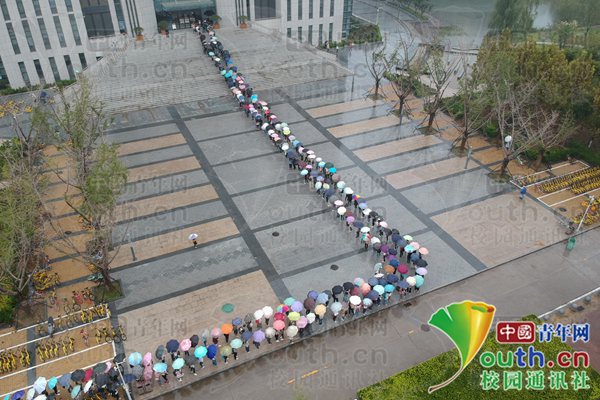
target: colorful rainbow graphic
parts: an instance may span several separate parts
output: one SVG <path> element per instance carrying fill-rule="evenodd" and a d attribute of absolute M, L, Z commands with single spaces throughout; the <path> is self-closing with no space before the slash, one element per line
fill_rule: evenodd
<path fill-rule="evenodd" d="M 467 300 L 460 303 L 453 303 L 449 306 L 440 308 L 429 320 L 429 324 L 435 326 L 447 335 L 454 343 L 460 352 L 461 358 L 461 368 L 448 380 L 438 385 L 432 386 L 427 390 L 431 393 L 447 385 L 457 378 L 472 360 L 480 349 L 490 329 L 493 319 L 496 310 L 494 306 L 481 302 L 475 302 Z"/>

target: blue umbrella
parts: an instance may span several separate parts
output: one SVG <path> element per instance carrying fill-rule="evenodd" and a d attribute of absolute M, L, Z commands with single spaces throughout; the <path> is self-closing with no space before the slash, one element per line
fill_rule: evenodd
<path fill-rule="evenodd" d="M 71 398 L 74 399 L 79 393 L 81 389 L 81 385 L 78 385 L 74 387 L 71 393 Z"/>
<path fill-rule="evenodd" d="M 396 268 L 399 266 L 399 260 L 394 258 L 390 260 L 390 265 Z"/>
<path fill-rule="evenodd" d="M 153 366 L 153 370 L 156 372 L 161 373 L 165 372 L 167 369 L 167 364 L 163 363 L 158 363 Z"/>
<path fill-rule="evenodd" d="M 379 294 L 380 294 L 380 295 L 384 293 L 385 291 L 384 287 L 381 285 L 377 285 L 372 289 L 375 291 Z"/>
<path fill-rule="evenodd" d="M 241 318 L 234 318 L 232 321 L 232 325 L 234 326 L 238 326 L 242 325 L 243 321 Z"/>
<path fill-rule="evenodd" d="M 141 354 L 138 352 L 133 352 L 128 358 L 129 364 L 134 366 L 139 364 L 141 363 L 143 358 Z"/>
<path fill-rule="evenodd" d="M 356 199 L 357 204 L 362 204 L 366 202 L 364 198 L 360 198 L 360 197 Z"/>
<path fill-rule="evenodd" d="M 179 343 L 177 340 L 173 339 L 166 343 L 166 348 L 168 352 L 173 352 L 177 351 L 179 347 Z"/>
<path fill-rule="evenodd" d="M 371 307 L 373 305 L 373 301 L 369 298 L 364 298 L 363 300 L 363 304 L 365 308 Z"/>
<path fill-rule="evenodd" d="M 296 157 L 295 153 L 293 152 L 288 152 L 287 155 L 288 158 L 291 159 L 295 159 Z"/>
<path fill-rule="evenodd" d="M 329 172 L 332 173 L 332 174 L 337 172 L 337 169 L 335 168 L 329 168 Z"/>
<path fill-rule="evenodd" d="M 62 375 L 59 380 L 58 383 L 61 387 L 65 387 L 69 386 L 71 379 L 71 373 L 67 373 L 63 375 Z"/>
<path fill-rule="evenodd" d="M 252 333 L 248 331 L 246 331 L 242 333 L 241 339 L 245 341 L 246 340 L 250 340 L 248 339 L 252 338 Z"/>
<path fill-rule="evenodd" d="M 13 400 L 17 400 L 21 398 L 25 395 L 25 391 L 24 390 L 20 390 L 12 395 L 11 399 Z"/>
<path fill-rule="evenodd" d="M 360 203 L 358 206 L 359 208 L 363 210 L 368 208 L 368 205 L 367 204 L 363 202 L 364 203 Z"/>
<path fill-rule="evenodd" d="M 417 253 L 412 253 L 410 257 L 411 261 L 415 261 L 419 259 L 419 254 Z"/>
<path fill-rule="evenodd" d="M 315 291 L 310 291 L 307 296 L 308 297 L 309 297 L 315 300 L 316 301 L 318 297 L 318 293 Z"/>
<path fill-rule="evenodd" d="M 416 287 L 420 287 L 424 282 L 424 278 L 420 275 L 416 275 L 415 277 L 416 281 Z"/>
<path fill-rule="evenodd" d="M 126 374 L 123 376 L 123 380 L 125 384 L 132 382 L 134 379 L 135 381 L 135 376 L 132 374 Z"/>
<path fill-rule="evenodd" d="M 378 299 L 376 298 L 379 298 L 379 294 L 376 291 L 372 290 L 367 293 L 366 297 L 374 301 Z"/>
<path fill-rule="evenodd" d="M 401 239 L 397 241 L 395 241 L 395 242 L 399 248 L 403 248 L 407 246 L 408 244 L 406 240 L 402 239 Z"/>
<path fill-rule="evenodd" d="M 388 252 L 388 254 L 393 255 L 397 255 L 397 251 L 394 249 L 390 249 Z"/>
<path fill-rule="evenodd" d="M 390 284 L 387 284 L 384 288 L 386 292 L 390 293 L 393 292 L 394 288 L 394 286 Z"/>
<path fill-rule="evenodd" d="M 379 278 L 378 280 L 378 284 L 384 286 L 388 283 L 387 279 L 383 278 Z"/>
<path fill-rule="evenodd" d="M 293 146 L 297 146 L 298 143 L 301 143 L 297 140 L 294 140 L 292 143 Z"/>
<path fill-rule="evenodd" d="M 386 278 L 388 282 L 393 283 L 395 283 L 399 281 L 399 277 L 393 274 L 388 274 Z"/>
<path fill-rule="evenodd" d="M 353 223 L 354 227 L 359 228 L 361 228 L 365 225 L 362 222 L 356 221 Z"/>
<path fill-rule="evenodd" d="M 399 240 L 403 238 L 398 234 L 393 234 L 391 237 L 391 238 L 393 242 L 397 242 Z"/>
<path fill-rule="evenodd" d="M 310 176 L 313 177 L 313 178 L 318 176 L 319 174 L 320 173 L 316 171 L 312 171 L 311 173 L 310 171 Z"/>
<path fill-rule="evenodd" d="M 329 300 L 329 296 L 325 293 L 321 293 L 317 298 L 317 302 L 323 304 L 324 304 Z"/>
<path fill-rule="evenodd" d="M 373 277 L 368 279 L 367 283 L 372 287 L 378 284 L 378 279 Z"/>
<path fill-rule="evenodd" d="M 10 394 L 7 394 L 4 398 L 3 400 L 10 400 Z"/>
<path fill-rule="evenodd" d="M 196 348 L 194 352 L 195 357 L 199 358 L 203 358 L 207 353 L 207 348 L 203 346 L 200 346 Z"/>
<path fill-rule="evenodd" d="M 319 162 L 318 165 L 319 168 L 323 168 L 325 166 L 325 162 Z"/>
<path fill-rule="evenodd" d="M 207 356 L 209 359 L 213 359 L 216 356 L 217 352 L 217 347 L 213 344 L 211 344 L 207 349 Z"/>
<path fill-rule="evenodd" d="M 317 181 L 322 182 L 324 181 L 324 178 L 322 176 L 318 176 L 317 179 Z M 330 188 L 328 191 L 331 190 Z"/>
<path fill-rule="evenodd" d="M 56 387 L 57 383 L 57 378 L 54 376 L 49 380 L 47 384 L 48 388 L 52 390 L 53 389 Z"/>
<path fill-rule="evenodd" d="M 397 287 L 402 288 L 408 288 L 409 286 L 409 284 L 405 281 L 400 281 L 397 283 Z"/>
<path fill-rule="evenodd" d="M 325 191 L 325 195 L 330 195 L 330 196 L 334 194 L 336 192 L 332 189 L 329 189 Z"/>

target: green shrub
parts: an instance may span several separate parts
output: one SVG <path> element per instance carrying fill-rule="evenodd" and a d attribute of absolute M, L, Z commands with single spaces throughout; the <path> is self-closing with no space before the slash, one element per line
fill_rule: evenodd
<path fill-rule="evenodd" d="M 531 148 L 529 149 L 528 149 L 523 152 L 523 156 L 532 161 L 536 160 L 539 154 L 539 151 L 536 149 Z"/>
<path fill-rule="evenodd" d="M 17 304 L 16 298 L 10 296 L 6 296 L 0 295 L 0 323 L 11 323 L 13 320 L 14 310 Z"/>
<path fill-rule="evenodd" d="M 0 90 L 0 95 L 10 95 L 15 94 L 24 93 L 31 90 L 32 91 L 40 89 L 39 85 L 34 85 L 30 87 L 10 88 Z M 68 86 L 76 82 L 76 78 L 72 80 L 62 80 L 57 83 L 50 84 L 46 84 L 42 87 L 45 89 L 57 86 L 64 86 L 62 87 Z"/>
<path fill-rule="evenodd" d="M 498 127 L 493 124 L 489 123 L 485 125 L 480 129 L 489 137 L 492 138 L 497 136 L 499 132 L 498 131 Z"/>

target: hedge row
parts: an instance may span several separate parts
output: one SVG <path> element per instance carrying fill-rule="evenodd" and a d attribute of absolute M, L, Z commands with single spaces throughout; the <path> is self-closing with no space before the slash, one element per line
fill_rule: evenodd
<path fill-rule="evenodd" d="M 16 88 L 7 88 L 0 91 L 0 95 L 9 95 L 23 93 L 40 89 L 40 85 L 35 85 L 31 86 Z M 42 89 L 47 89 L 51 87 L 60 86 L 68 86 L 76 82 L 74 78 L 73 80 L 62 80 L 57 83 L 49 84 L 45 84 Z"/>

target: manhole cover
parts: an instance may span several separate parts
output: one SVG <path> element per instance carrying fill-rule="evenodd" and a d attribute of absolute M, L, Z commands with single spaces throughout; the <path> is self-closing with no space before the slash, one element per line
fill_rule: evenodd
<path fill-rule="evenodd" d="M 406 307 L 406 308 L 411 306 L 413 304 L 410 302 L 406 302 L 408 303 L 404 303 L 404 307 Z"/>
<path fill-rule="evenodd" d="M 276 231 L 272 233 L 272 236 L 276 237 L 280 235 L 279 232 Z"/>
<path fill-rule="evenodd" d="M 581 312 L 582 311 L 586 309 L 582 306 L 578 306 L 577 309 L 577 311 Z"/>
<path fill-rule="evenodd" d="M 65 230 L 65 235 L 71 235 L 73 232 L 69 230 L 67 230 L 66 232 Z"/>
<path fill-rule="evenodd" d="M 558 210 L 561 212 L 566 212 L 567 210 L 567 209 L 563 207 L 559 207 Z"/>
<path fill-rule="evenodd" d="M 334 264 L 332 265 L 331 265 L 330 269 L 335 271 L 339 269 L 339 266 Z"/>
<path fill-rule="evenodd" d="M 234 305 L 230 303 L 225 303 L 222 307 L 222 311 L 226 313 L 231 313 L 234 309 Z"/>
<path fill-rule="evenodd" d="M 65 172 L 63 171 L 58 171 L 57 174 L 62 174 Z"/>
<path fill-rule="evenodd" d="M 427 324 L 422 324 L 421 326 L 421 330 L 425 332 L 431 331 L 430 330 L 430 326 Z"/>

